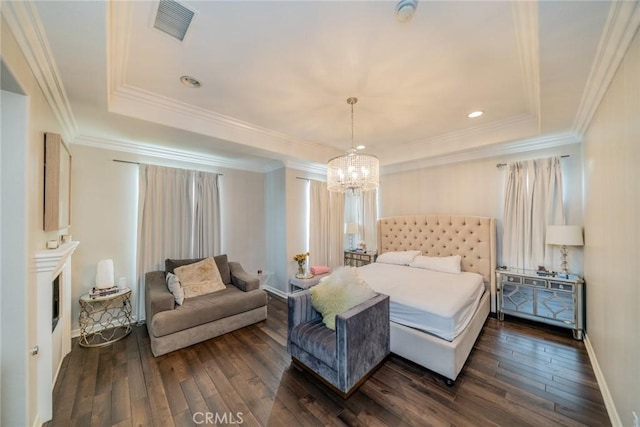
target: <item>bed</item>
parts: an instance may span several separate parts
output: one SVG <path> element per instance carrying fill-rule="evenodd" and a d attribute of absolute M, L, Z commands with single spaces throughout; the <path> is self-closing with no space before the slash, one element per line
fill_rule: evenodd
<path fill-rule="evenodd" d="M 398 275 L 416 275 L 418 268 L 372 264 L 360 268 L 361 276 L 376 290 L 391 295 L 391 351 L 445 377 L 449 385 L 456 380 L 479 334 L 490 311 L 495 311 L 496 288 L 494 271 L 496 264 L 495 219 L 486 217 L 433 215 L 412 215 L 382 218 L 377 223 L 378 255 L 386 252 L 416 250 L 427 256 L 438 257 L 460 255 L 462 272 L 467 272 L 481 282 L 480 291 L 471 290 L 465 294 L 468 299 L 477 298 L 472 309 L 460 307 L 460 318 L 448 325 L 441 318 L 442 337 L 424 331 L 419 328 L 421 320 L 413 317 L 415 323 L 411 325 L 411 316 L 405 316 L 405 320 L 393 319 L 401 313 L 397 310 L 410 295 L 404 294 L 396 285 L 403 281 L 385 279 L 385 274 Z M 407 283 L 417 279 L 407 276 Z M 458 276 L 445 273 L 438 273 L 445 276 Z"/>

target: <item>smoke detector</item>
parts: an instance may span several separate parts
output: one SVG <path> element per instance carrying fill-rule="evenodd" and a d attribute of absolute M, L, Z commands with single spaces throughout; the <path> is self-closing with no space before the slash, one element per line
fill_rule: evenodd
<path fill-rule="evenodd" d="M 418 0 L 400 0 L 396 5 L 395 9 L 395 13 L 396 19 L 400 22 L 404 23 L 410 21 L 414 14 L 418 4 Z"/>

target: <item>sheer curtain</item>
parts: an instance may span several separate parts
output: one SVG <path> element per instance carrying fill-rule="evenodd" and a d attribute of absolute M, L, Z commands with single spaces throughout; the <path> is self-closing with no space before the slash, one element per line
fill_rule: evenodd
<path fill-rule="evenodd" d="M 309 218 L 309 250 L 313 265 L 329 265 L 330 244 L 329 219 L 329 195 L 326 183 L 312 180 L 309 183 L 309 207 L 310 211 Z"/>
<path fill-rule="evenodd" d="M 199 258 L 219 254 L 221 249 L 220 226 L 220 208 L 219 199 L 218 174 L 199 171 L 194 176 L 195 181 L 194 192 L 195 190 L 194 223 L 194 256 Z"/>
<path fill-rule="evenodd" d="M 508 167 L 507 176 L 505 187 L 505 197 L 503 235 L 503 246 L 502 263 L 510 267 L 534 269 L 539 265 L 550 264 L 550 253 L 546 249 L 545 240 L 546 226 L 550 224 L 564 224 L 564 214 L 562 200 L 562 177 L 560 161 L 559 157 L 511 163 Z"/>
<path fill-rule="evenodd" d="M 146 272 L 165 269 L 163 263 L 166 258 L 193 258 L 192 232 L 193 228 L 193 171 L 149 165 L 140 165 L 139 170 L 138 250 L 137 269 L 139 275 L 136 292 L 138 319 L 143 319 L 145 315 L 144 308 L 144 276 Z"/>

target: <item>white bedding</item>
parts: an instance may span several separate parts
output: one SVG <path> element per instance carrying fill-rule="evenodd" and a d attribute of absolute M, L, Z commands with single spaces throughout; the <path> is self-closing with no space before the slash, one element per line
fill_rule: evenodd
<path fill-rule="evenodd" d="M 376 291 L 390 296 L 390 320 L 414 328 L 433 334 L 451 342 L 469 324 L 484 291 L 483 277 L 477 273 L 465 272 L 458 274 L 445 273 L 413 267 L 378 263 L 377 262 L 358 268 L 360 277 Z"/>

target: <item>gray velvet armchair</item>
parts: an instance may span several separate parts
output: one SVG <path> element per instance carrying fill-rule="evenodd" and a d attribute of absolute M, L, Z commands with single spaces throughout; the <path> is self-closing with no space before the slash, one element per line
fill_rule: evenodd
<path fill-rule="evenodd" d="M 295 364 L 310 371 L 335 389 L 345 399 L 362 384 L 366 379 L 384 360 L 390 352 L 389 296 L 380 294 L 343 313 L 336 316 L 336 331 L 331 330 L 323 324 L 321 315 L 312 306 L 309 290 L 288 295 L 288 327 L 287 348 Z"/>

